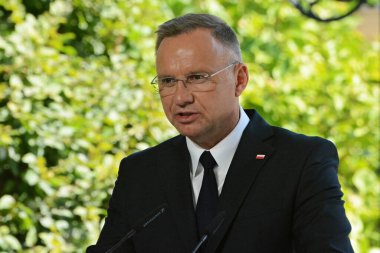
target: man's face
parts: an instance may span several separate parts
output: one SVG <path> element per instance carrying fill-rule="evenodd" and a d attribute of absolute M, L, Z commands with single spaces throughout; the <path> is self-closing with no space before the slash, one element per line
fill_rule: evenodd
<path fill-rule="evenodd" d="M 191 91 L 181 82 L 177 82 L 175 93 L 166 97 L 161 96 L 161 100 L 165 114 L 170 122 L 181 134 L 186 136 L 202 147 L 208 149 L 214 146 L 227 135 L 237 124 L 239 117 L 239 109 L 238 98 L 245 87 L 248 79 L 247 68 L 242 64 L 238 64 L 210 78 L 207 82 L 211 82 L 215 83 L 215 88 L 210 91 Z M 238 59 L 233 59 L 227 49 L 211 35 L 210 31 L 206 29 L 197 29 L 189 33 L 185 33 L 174 37 L 165 38 L 161 43 L 157 51 L 156 66 L 158 76 L 168 76 L 181 79 L 192 73 L 207 73 L 211 74 L 227 66 Z"/>

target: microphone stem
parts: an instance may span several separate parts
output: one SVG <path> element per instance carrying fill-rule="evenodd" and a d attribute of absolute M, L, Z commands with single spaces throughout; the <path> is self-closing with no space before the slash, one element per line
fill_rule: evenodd
<path fill-rule="evenodd" d="M 134 229 L 131 230 L 116 244 L 111 248 L 110 249 L 105 252 L 107 253 L 111 253 L 116 249 L 125 241 L 133 236 L 137 231 Z"/>
<path fill-rule="evenodd" d="M 207 240 L 208 236 L 206 233 L 201 239 L 192 252 L 192 253 L 196 253 L 198 250 L 206 240 Z"/>

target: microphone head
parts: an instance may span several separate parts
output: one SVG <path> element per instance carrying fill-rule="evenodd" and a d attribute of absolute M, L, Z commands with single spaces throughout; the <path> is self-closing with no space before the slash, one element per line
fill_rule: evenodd
<path fill-rule="evenodd" d="M 166 212 L 168 205 L 165 203 L 162 204 L 158 206 L 154 209 L 139 222 L 134 226 L 133 227 L 136 231 L 140 231 L 146 227 L 160 216 L 165 212 Z"/>
<path fill-rule="evenodd" d="M 203 244 L 212 236 L 216 233 L 222 224 L 225 218 L 226 214 L 226 212 L 224 211 L 220 211 L 212 220 L 207 226 L 204 231 L 205 231 L 201 237 L 200 241 L 198 242 L 196 246 L 193 250 L 192 253 L 196 253 L 202 245 Z"/>
<path fill-rule="evenodd" d="M 168 205 L 165 202 L 157 207 L 142 219 L 132 227 L 126 235 L 111 248 L 106 251 L 106 253 L 111 253 L 115 251 L 117 249 L 126 241 L 132 237 L 138 232 L 142 230 L 166 211 Z"/>

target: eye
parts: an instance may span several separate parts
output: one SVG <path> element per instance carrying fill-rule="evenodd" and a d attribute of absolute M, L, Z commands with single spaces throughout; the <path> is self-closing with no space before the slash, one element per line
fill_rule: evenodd
<path fill-rule="evenodd" d="M 176 84 L 177 80 L 175 78 L 171 77 L 164 77 L 157 79 L 159 80 L 159 84 L 165 86 L 172 86 Z"/>
<path fill-rule="evenodd" d="M 205 81 L 207 79 L 207 75 L 205 74 L 192 74 L 187 76 L 187 81 L 191 83 L 199 83 Z"/>

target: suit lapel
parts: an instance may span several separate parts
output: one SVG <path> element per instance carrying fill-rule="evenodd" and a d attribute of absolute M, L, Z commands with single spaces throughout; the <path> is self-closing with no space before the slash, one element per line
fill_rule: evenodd
<path fill-rule="evenodd" d="M 167 200 L 169 207 L 169 212 L 171 213 L 180 236 L 186 249 L 185 252 L 190 252 L 192 248 L 197 243 L 197 235 L 195 214 L 194 210 L 190 177 L 189 165 L 190 163 L 190 156 L 186 146 L 186 142 L 184 136 L 179 136 L 175 141 L 173 145 L 166 149 L 161 151 L 158 157 L 157 166 L 159 169 L 161 178 L 164 183 L 164 186 Z"/>
<path fill-rule="evenodd" d="M 257 112 L 255 112 L 252 117 L 250 122 L 243 133 L 242 137 L 231 164 L 220 196 L 218 210 L 226 212 L 226 216 L 224 221 L 218 232 L 211 238 L 207 245 L 207 252 L 214 252 L 230 227 L 248 192 L 254 182 L 257 175 L 271 155 L 274 151 L 270 143 L 270 137 L 273 135 L 271 127 L 265 122 Z M 257 159 L 256 155 L 265 155 L 265 159 Z"/>

